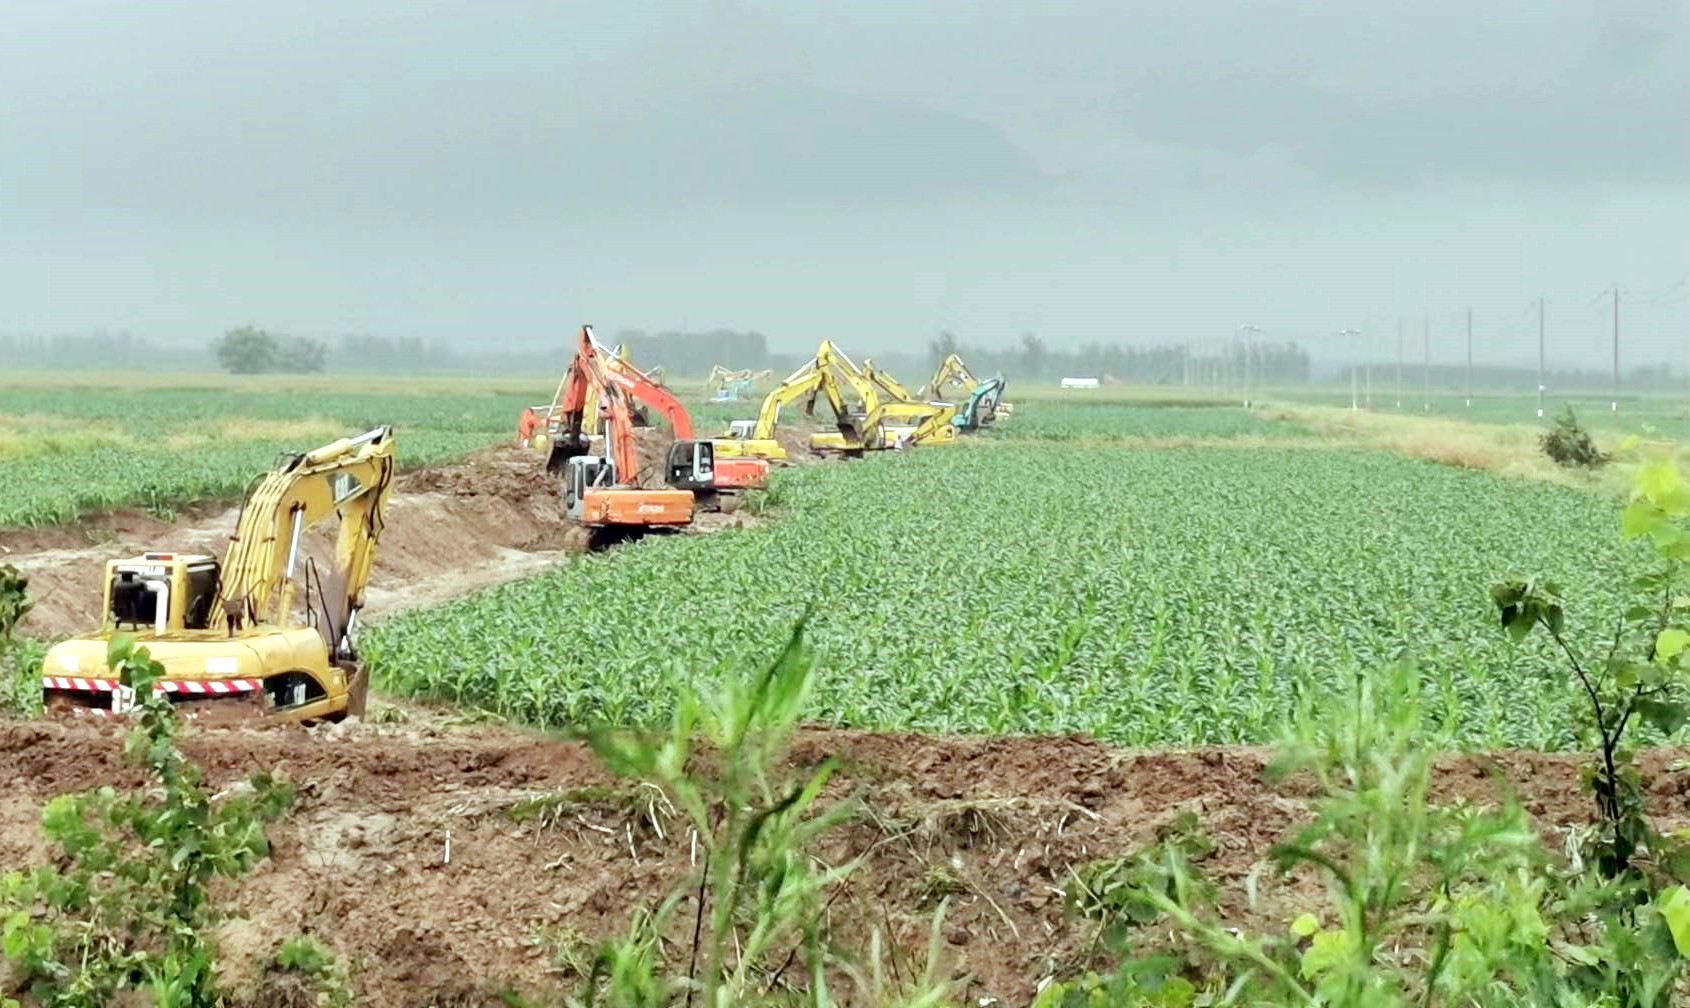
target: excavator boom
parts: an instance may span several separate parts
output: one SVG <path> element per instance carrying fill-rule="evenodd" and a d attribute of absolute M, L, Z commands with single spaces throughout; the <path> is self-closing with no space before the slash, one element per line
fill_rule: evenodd
<path fill-rule="evenodd" d="M 918 391 L 921 396 L 933 399 L 943 399 L 953 391 L 966 394 L 979 385 L 979 381 L 959 356 L 953 352 L 942 361 L 929 383 Z"/>

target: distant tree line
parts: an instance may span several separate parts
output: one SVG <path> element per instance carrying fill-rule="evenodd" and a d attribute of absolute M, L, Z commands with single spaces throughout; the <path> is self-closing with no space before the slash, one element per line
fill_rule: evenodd
<path fill-rule="evenodd" d="M 1214 370 L 1238 376 L 1247 368 L 1252 380 L 1267 383 L 1300 383 L 1308 380 L 1311 362 L 1307 351 L 1294 342 L 1278 343 L 1235 344 L 1219 354 L 1194 353 L 1182 344 L 1140 345 L 1089 343 L 1072 350 L 1051 349 L 1037 334 L 1024 333 L 1018 345 L 1004 350 L 963 345 L 954 334 L 944 330 L 928 342 L 927 365 L 929 372 L 951 353 L 957 353 L 978 375 L 999 372 L 1016 381 L 1054 381 L 1064 377 L 1092 377 L 1142 385 L 1195 383 Z"/>
<path fill-rule="evenodd" d="M 613 340 L 602 340 L 610 344 L 625 343 L 631 358 L 638 366 L 654 366 L 660 364 L 672 375 L 705 376 L 718 364 L 729 369 L 774 368 L 765 337 L 761 332 L 718 329 L 693 333 L 670 331 L 649 332 L 631 329 L 619 331 Z"/>
<path fill-rule="evenodd" d="M 89 333 L 69 334 L 0 333 L 0 370 L 11 368 L 71 368 L 95 370 L 128 369 L 188 369 L 203 366 L 203 356 L 190 348 L 156 344 L 125 330 L 97 329 Z"/>
<path fill-rule="evenodd" d="M 71 334 L 0 333 L 0 368 L 195 370 L 212 366 L 240 373 L 285 372 L 435 373 L 533 376 L 555 381 L 574 350 L 574 327 L 562 327 L 544 349 L 509 350 L 498 340 L 467 347 L 403 336 L 344 334 L 331 339 L 285 335 L 249 325 L 227 331 L 210 347 L 154 342 L 123 329 Z M 1063 377 L 1092 377 L 1145 385 L 1202 384 L 1219 377 L 1235 383 L 1242 377 L 1247 357 L 1243 343 L 1233 343 L 1217 356 L 1212 346 L 1190 353 L 1179 343 L 1141 346 L 1093 342 L 1071 349 L 1054 348 L 1031 332 L 1009 347 L 966 345 L 952 332 L 941 332 L 925 342 L 892 348 L 882 336 L 873 343 L 847 335 L 835 339 L 860 364 L 867 357 L 912 387 L 923 384 L 943 357 L 955 351 L 981 375 L 1002 371 L 1011 381 L 1052 383 Z M 608 343 L 626 342 L 636 363 L 646 367 L 663 366 L 672 377 L 701 377 L 717 364 L 730 368 L 768 368 L 782 378 L 813 355 L 811 344 L 791 351 L 773 351 L 765 334 L 752 330 L 717 329 L 701 332 L 623 330 L 603 340 Z M 1327 364 L 1313 374 L 1309 353 L 1295 342 L 1255 344 L 1247 353 L 1251 382 L 1294 385 L 1315 380 L 1348 384 L 1353 369 L 1360 381 L 1368 370 L 1375 390 L 1395 387 L 1396 358 L 1365 364 Z M 1660 362 L 1626 368 L 1621 386 L 1628 391 L 1680 391 L 1685 386 L 1685 372 Z M 1531 390 L 1538 382 L 1536 367 L 1475 364 L 1472 378 L 1475 389 Z M 1552 389 L 1606 390 L 1613 383 L 1610 370 L 1561 368 L 1547 372 L 1544 382 Z M 1434 363 L 1429 372 L 1429 382 L 1444 390 L 1466 388 L 1466 364 Z M 1404 361 L 1402 384 L 1411 389 L 1428 381 L 1420 361 Z"/>

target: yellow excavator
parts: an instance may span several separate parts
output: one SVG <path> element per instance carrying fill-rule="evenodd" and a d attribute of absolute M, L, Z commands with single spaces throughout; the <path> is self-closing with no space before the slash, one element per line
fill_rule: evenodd
<path fill-rule="evenodd" d="M 835 372 L 835 357 L 843 357 L 830 341 L 824 341 L 813 358 L 792 373 L 764 399 L 755 420 L 733 420 L 725 437 L 716 441 L 715 450 L 718 457 L 753 457 L 771 460 L 786 460 L 790 456 L 774 436 L 782 408 L 803 399 L 805 416 L 813 416 L 817 395 L 825 397 L 839 425 L 854 424 L 862 411 L 853 411 L 845 402 L 841 382 Z"/>
<path fill-rule="evenodd" d="M 788 453 L 774 438 L 782 408 L 804 399 L 806 416 L 813 416 L 816 397 L 824 396 L 834 416 L 836 431 L 812 433 L 808 445 L 814 452 L 859 455 L 866 451 L 954 441 L 955 432 L 951 422 L 955 407 L 950 404 L 912 401 L 909 392 L 886 373 L 877 371 L 869 361 L 862 370 L 831 341 L 823 341 L 812 359 L 799 368 L 766 397 L 755 420 L 733 421 L 726 438 L 717 442 L 718 456 L 746 455 L 775 460 L 788 459 Z"/>
<path fill-rule="evenodd" d="M 944 359 L 936 370 L 932 379 L 919 390 L 921 395 L 934 398 L 944 398 L 948 392 L 966 395 L 980 383 L 958 354 L 953 352 Z"/>
<path fill-rule="evenodd" d="M 982 381 L 978 379 L 957 354 L 953 352 L 942 361 L 929 383 L 921 388 L 918 393 L 921 398 L 965 400 L 987 407 L 969 410 L 967 423 L 959 424 L 964 430 L 973 430 L 1013 414 L 1013 405 L 999 400 L 1004 384 L 1001 375 Z"/>
<path fill-rule="evenodd" d="M 342 439 L 311 452 L 284 455 L 247 496 L 221 564 L 209 555 L 154 551 L 106 563 L 102 628 L 52 646 L 43 662 L 44 701 L 49 709 L 70 708 L 121 715 L 136 702 L 106 669 L 107 645 L 116 633 L 131 633 L 166 670 L 155 688 L 187 711 L 245 703 L 250 714 L 267 721 L 334 720 L 363 712 L 369 682 L 355 652 L 353 638 L 394 473 L 394 437 L 390 427 L 379 427 L 358 437 Z M 315 526 L 338 515 L 339 527 L 331 569 L 324 572 L 306 552 L 305 534 Z"/>
<path fill-rule="evenodd" d="M 838 370 L 841 376 L 858 394 L 865 407 L 860 420 L 851 427 L 841 424 L 839 433 L 817 433 L 810 438 L 810 449 L 821 453 L 836 452 L 855 456 L 867 451 L 897 449 L 918 445 L 948 444 L 956 440 L 954 421 L 958 407 L 953 403 L 921 400 L 886 371 L 876 367 L 871 359 L 866 359 L 860 371 L 847 359 L 842 359 Z"/>

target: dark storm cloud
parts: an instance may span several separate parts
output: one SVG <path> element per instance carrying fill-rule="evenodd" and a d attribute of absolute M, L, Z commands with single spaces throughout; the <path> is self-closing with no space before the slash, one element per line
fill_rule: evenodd
<path fill-rule="evenodd" d="M 350 329 L 473 341 L 495 332 L 551 332 L 588 317 L 612 327 L 757 327 L 796 347 L 823 333 L 884 344 L 923 338 L 942 327 L 988 343 L 1036 329 L 1052 343 L 1207 338 L 1248 322 L 1315 336 L 1474 303 L 1483 317 L 1514 320 L 1539 293 L 1580 306 L 1613 279 L 1645 288 L 1683 275 L 1690 213 L 1690 58 L 1684 0 L 1054 0 L 1017 4 L 980 0 L 628 0 L 306 0 L 285 4 L 171 0 L 14 0 L 0 29 L 0 330 L 110 327 L 193 341 L 242 320 L 329 334 Z M 1671 349 L 1690 324 L 1662 308 L 1657 345 Z M 1600 352 L 1599 317 L 1555 318 Z"/>

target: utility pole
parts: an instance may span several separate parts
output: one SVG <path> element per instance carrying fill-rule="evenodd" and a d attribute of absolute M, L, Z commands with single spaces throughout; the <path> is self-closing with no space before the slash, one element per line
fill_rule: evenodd
<path fill-rule="evenodd" d="M 1430 328 L 1429 315 L 1423 318 L 1423 412 L 1429 413 L 1429 392 L 1430 344 Z"/>
<path fill-rule="evenodd" d="M 1540 296 L 1539 303 L 1539 348 L 1537 398 L 1537 417 L 1541 419 L 1544 415 L 1545 377 L 1545 300 Z"/>
<path fill-rule="evenodd" d="M 1612 336 L 1613 342 L 1613 398 L 1611 404 L 1611 412 L 1617 413 L 1617 400 L 1620 382 L 1620 290 L 1616 283 L 1612 290 L 1613 310 Z"/>
<path fill-rule="evenodd" d="M 1351 388 L 1351 406 L 1352 412 L 1357 411 L 1359 407 L 1358 386 L 1358 368 L 1354 363 L 1350 366 Z M 1338 334 L 1341 339 L 1347 341 L 1351 338 L 1361 336 L 1360 330 L 1346 329 Z"/>
<path fill-rule="evenodd" d="M 1473 329 L 1472 325 L 1473 317 L 1470 307 L 1466 314 L 1466 347 L 1467 351 L 1466 370 L 1466 406 L 1470 409 L 1473 389 L 1472 368 L 1472 339 Z"/>
<path fill-rule="evenodd" d="M 1397 350 L 1396 395 L 1396 408 L 1400 410 L 1402 406 L 1404 350 L 1404 327 L 1403 320 L 1399 318 L 1397 326 Z"/>
<path fill-rule="evenodd" d="M 1239 330 L 1242 339 L 1243 361 L 1243 398 L 1243 404 L 1246 409 L 1250 409 L 1250 385 L 1252 346 L 1255 334 L 1260 332 L 1258 327 L 1251 325 L 1240 325 Z"/>

